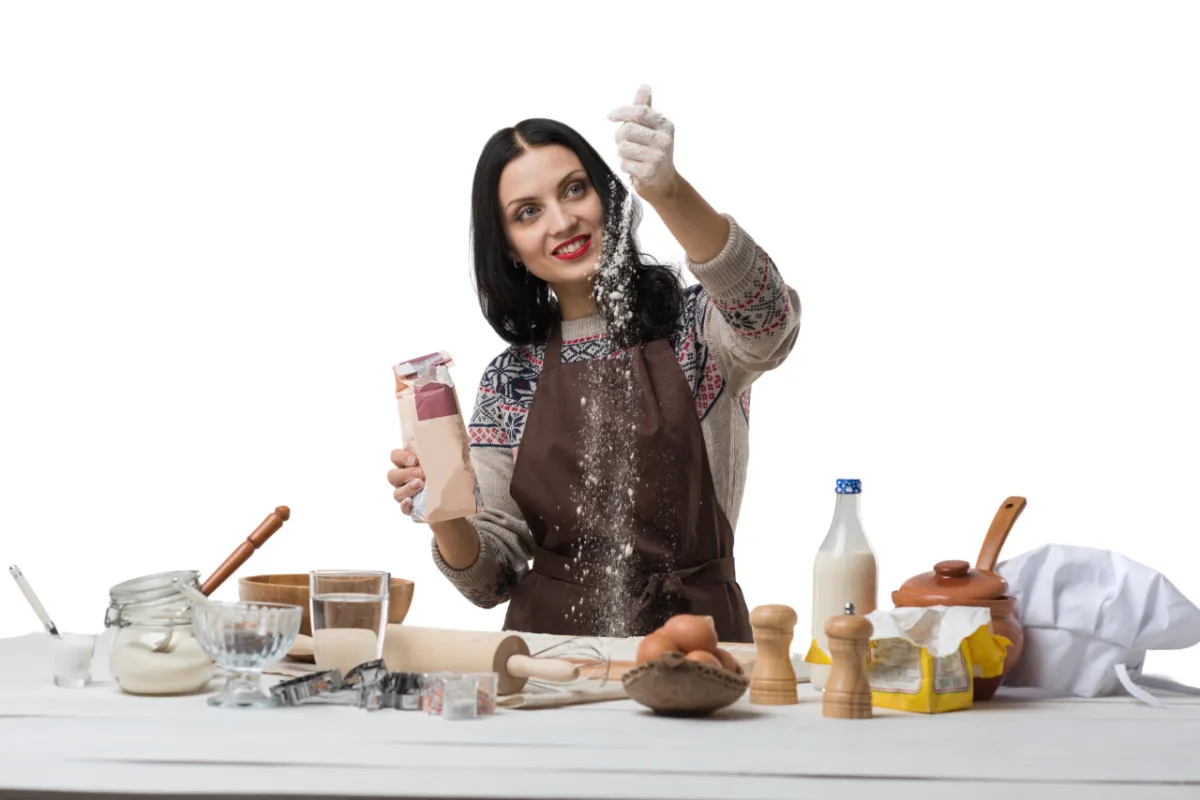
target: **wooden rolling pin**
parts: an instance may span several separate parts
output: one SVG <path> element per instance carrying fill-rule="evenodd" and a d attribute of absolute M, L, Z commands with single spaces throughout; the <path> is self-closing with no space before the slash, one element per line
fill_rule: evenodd
<path fill-rule="evenodd" d="M 528 645 L 522 637 L 502 632 L 484 632 L 416 627 L 402 624 L 388 624 L 385 636 L 383 656 L 389 670 L 420 673 L 445 671 L 457 673 L 495 672 L 498 677 L 497 692 L 502 695 L 518 694 L 531 678 L 554 683 L 566 683 L 579 679 L 579 667 L 565 659 L 531 657 Z"/>
<path fill-rule="evenodd" d="M 201 591 L 205 596 L 209 596 L 218 588 L 260 547 L 290 518 L 290 509 L 286 506 L 279 506 L 263 520 L 260 524 L 203 583 Z"/>

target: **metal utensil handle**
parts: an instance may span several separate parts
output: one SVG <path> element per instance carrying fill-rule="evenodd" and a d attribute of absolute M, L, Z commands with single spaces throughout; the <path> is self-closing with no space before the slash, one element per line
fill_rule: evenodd
<path fill-rule="evenodd" d="M 516 677 L 529 679 L 530 678 L 556 683 L 569 683 L 579 678 L 579 667 L 566 660 L 562 659 L 542 659 L 521 655 L 513 655 L 508 658 L 506 665 L 510 674 Z"/>
<path fill-rule="evenodd" d="M 49 634 L 55 637 L 60 637 L 59 632 L 38 598 L 20 570 L 16 565 L 11 565 L 9 571 L 23 594 Z"/>

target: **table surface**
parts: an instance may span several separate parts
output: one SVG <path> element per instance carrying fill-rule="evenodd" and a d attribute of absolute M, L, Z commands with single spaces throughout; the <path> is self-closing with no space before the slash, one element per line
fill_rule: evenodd
<path fill-rule="evenodd" d="M 657 717 L 630 700 L 552 709 L 499 711 L 495 716 L 467 721 L 451 721 L 400 710 L 370 712 L 350 706 L 312 706 L 258 710 L 209 708 L 203 696 L 152 698 L 126 696 L 110 684 L 67 690 L 52 685 L 49 636 L 37 634 L 0 641 L 0 797 L 38 797 L 64 793 L 316 797 L 336 795 L 460 798 L 674 798 L 726 800 L 733 798 L 885 797 L 889 800 L 1011 799 L 1015 790 L 1033 797 L 1056 797 L 1075 787 L 1092 800 L 1135 796 L 1144 800 L 1200 797 L 1200 697 L 1163 695 L 1167 708 L 1152 708 L 1124 696 L 1091 700 L 1038 698 L 1004 689 L 991 701 L 965 711 L 934 715 L 908 714 L 878 709 L 874 720 L 825 720 L 818 695 L 801 683 L 799 706 L 751 707 L 746 698 L 710 719 L 686 720 Z"/>

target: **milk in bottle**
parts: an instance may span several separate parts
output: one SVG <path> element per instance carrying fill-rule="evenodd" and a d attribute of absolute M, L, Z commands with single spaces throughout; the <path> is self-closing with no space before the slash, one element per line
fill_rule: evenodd
<path fill-rule="evenodd" d="M 823 691 L 830 670 L 828 641 L 825 632 L 825 624 L 831 617 L 842 614 L 847 603 L 853 603 L 857 614 L 866 616 L 877 608 L 877 564 L 874 552 L 862 526 L 860 513 L 861 481 L 856 479 L 838 479 L 835 486 L 836 498 L 834 517 L 830 528 L 816 555 L 813 570 L 813 595 L 811 629 L 813 642 L 806 660 L 811 662 L 811 683 L 816 690 Z"/>

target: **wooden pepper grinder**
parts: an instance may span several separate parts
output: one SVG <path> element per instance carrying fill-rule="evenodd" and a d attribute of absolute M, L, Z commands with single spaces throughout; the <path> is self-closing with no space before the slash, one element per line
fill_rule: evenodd
<path fill-rule="evenodd" d="M 823 695 L 823 716 L 830 718 L 849 719 L 864 719 L 873 717 L 872 699 L 867 664 L 870 638 L 873 632 L 873 625 L 866 617 L 856 616 L 853 603 L 846 603 L 844 615 L 832 617 L 826 622 L 825 631 L 828 639 L 832 664 Z"/>
<path fill-rule="evenodd" d="M 762 705 L 785 705 L 798 703 L 797 678 L 791 661 L 790 648 L 793 637 L 793 631 L 798 619 L 796 612 L 786 605 L 763 605 L 755 608 L 750 616 L 757 652 L 750 683 L 750 703 Z"/>

